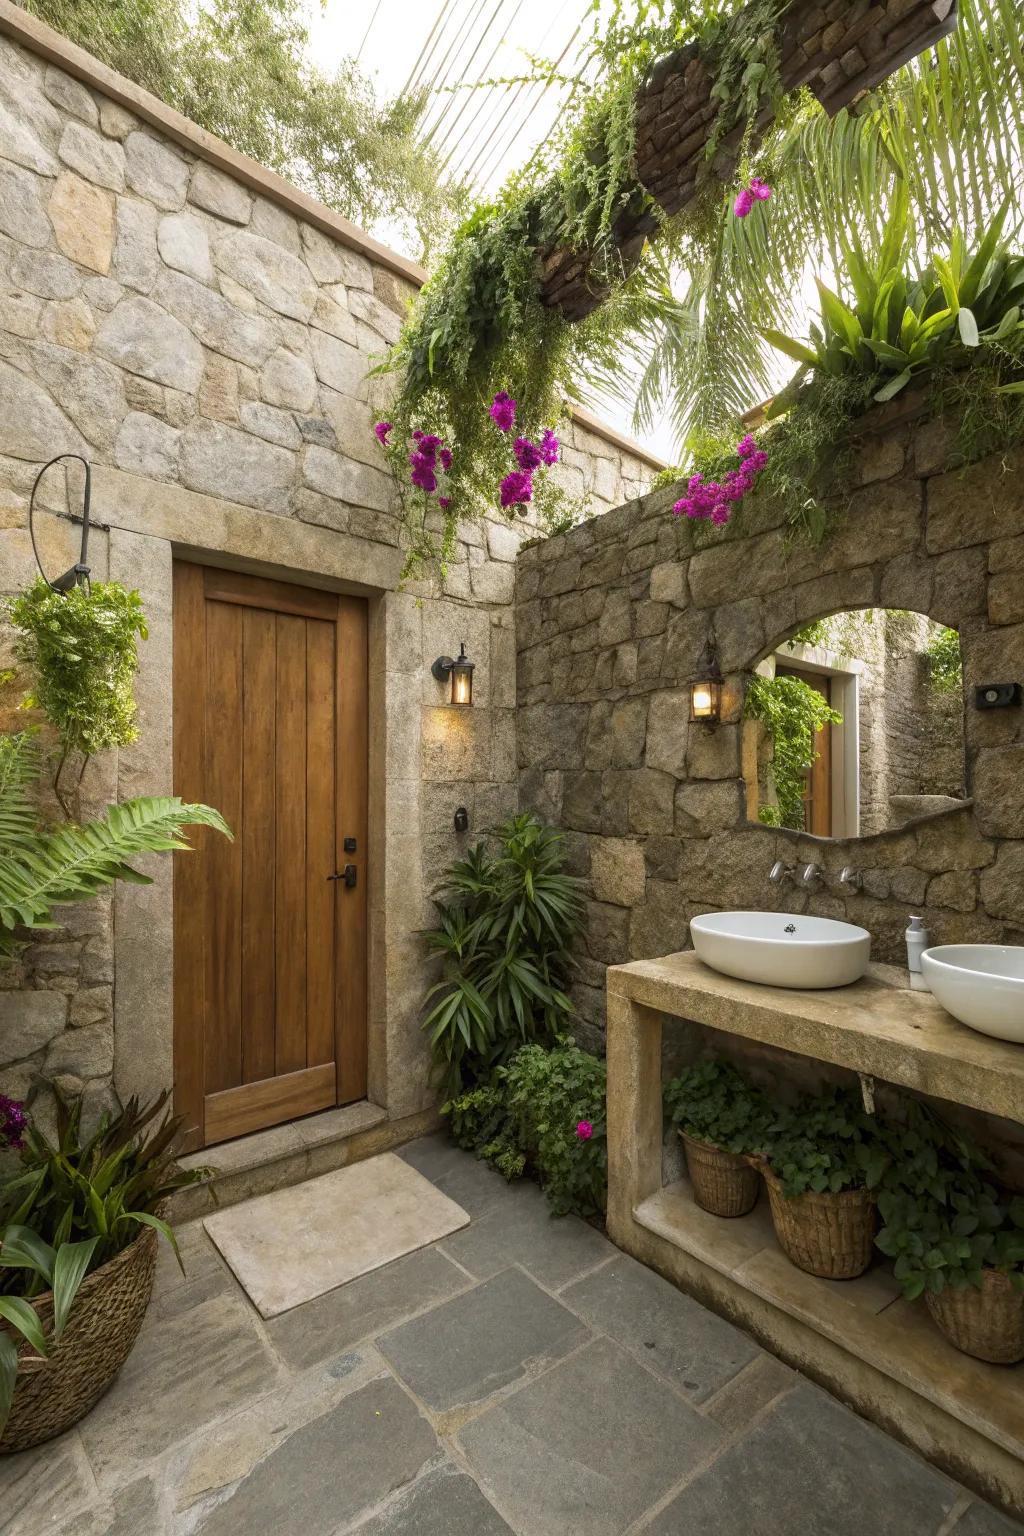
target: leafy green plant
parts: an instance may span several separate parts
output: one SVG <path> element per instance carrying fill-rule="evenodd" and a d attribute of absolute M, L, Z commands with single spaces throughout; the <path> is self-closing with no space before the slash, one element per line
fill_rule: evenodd
<path fill-rule="evenodd" d="M 875 1241 L 882 1252 L 894 1260 L 894 1273 L 907 1298 L 980 1284 L 986 1267 L 1009 1275 L 1015 1287 L 1024 1290 L 1024 1199 L 1003 1197 L 991 1179 L 991 1163 L 969 1138 L 942 1121 L 933 1111 L 918 1101 L 904 1101 L 904 1124 L 893 1132 L 895 1154 L 878 1197 L 883 1226 Z"/>
<path fill-rule="evenodd" d="M 838 1193 L 846 1189 L 877 1188 L 892 1162 L 892 1148 L 885 1127 L 875 1116 L 865 1113 L 857 1091 L 836 1088 L 817 1095 L 802 1095 L 793 1107 L 780 1107 L 766 1140 L 767 1162 L 781 1182 L 784 1195 L 790 1199 L 808 1191 Z"/>
<path fill-rule="evenodd" d="M 761 819 L 767 823 L 802 830 L 804 826 L 804 790 L 807 770 L 817 758 L 813 737 L 828 723 L 842 723 L 842 715 L 831 707 L 822 695 L 801 679 L 790 676 L 765 678 L 755 674 L 749 681 L 744 706 L 744 717 L 759 720 L 772 740 L 773 750 L 770 772 L 778 803 L 778 820 L 771 817 L 775 807 L 762 807 Z"/>
<path fill-rule="evenodd" d="M 537 1044 L 522 1047 L 484 1083 L 446 1103 L 441 1110 L 458 1145 L 482 1158 L 510 1181 L 529 1171 L 537 1176 L 555 1216 L 574 1213 L 584 1216 L 603 1215 L 606 1198 L 607 1168 L 606 1098 L 607 1076 L 604 1062 L 564 1037 L 550 1048 Z"/>
<path fill-rule="evenodd" d="M 56 1139 L 52 1142 L 29 1120 L 17 1170 L 0 1187 L 0 1314 L 45 1358 L 50 1343 L 59 1341 L 83 1279 L 127 1246 L 145 1225 L 157 1229 L 178 1252 L 173 1233 L 159 1212 L 171 1192 L 206 1178 L 206 1170 L 182 1170 L 176 1164 L 174 1146 L 184 1120 L 163 1112 L 170 1094 L 166 1093 L 147 1106 L 134 1097 L 115 1115 L 105 1115 L 90 1136 L 81 1137 L 81 1101 L 69 1103 L 57 1097 Z M 0 1330 L 0 1431 L 9 1412 L 17 1366 L 17 1347 L 9 1333 Z M 29 1299 L 48 1289 L 54 1292 L 54 1326 L 49 1340 Z"/>
<path fill-rule="evenodd" d="M 694 1138 L 729 1153 L 743 1155 L 761 1151 L 772 1116 L 772 1109 L 765 1095 L 751 1085 L 737 1069 L 727 1062 L 710 1059 L 700 1061 L 666 1083 L 663 1092 L 666 1115 L 672 1125 Z"/>
<path fill-rule="evenodd" d="M 17 658 L 32 669 L 34 686 L 26 704 L 42 709 L 59 735 L 63 751 L 62 762 L 75 750 L 87 756 L 101 750 L 128 744 L 137 738 L 134 676 L 138 667 L 137 637 L 147 638 L 148 632 L 138 592 L 127 590 L 115 582 L 78 585 L 66 593 L 57 592 L 40 576 L 10 606 L 11 618 L 18 632 L 15 649 Z"/>
<path fill-rule="evenodd" d="M 962 686 L 963 670 L 960 636 L 957 630 L 943 626 L 936 626 L 928 641 L 926 651 L 929 669 L 929 680 L 938 693 L 959 692 Z"/>
<path fill-rule="evenodd" d="M 449 1099 L 505 1061 L 522 1044 L 554 1038 L 573 1010 L 564 990 L 572 967 L 569 945 L 583 923 L 580 882 L 563 871 L 564 838 L 525 813 L 494 829 L 495 851 L 482 842 L 448 870 L 444 897 L 436 901 L 440 925 L 425 935 L 429 949 L 443 960 L 443 976 L 427 993 L 427 1002 L 436 999 L 422 1022 Z"/>
<path fill-rule="evenodd" d="M 232 836 L 220 813 L 205 805 L 189 805 L 176 798 L 155 797 L 132 800 L 109 808 L 105 816 L 83 826 L 63 825 L 54 829 L 41 828 L 34 798 L 40 767 L 40 747 L 30 732 L 0 736 L 0 955 L 13 953 L 17 928 L 44 929 L 55 926 L 51 919 L 53 908 L 62 903 L 84 900 L 119 879 L 147 885 L 151 880 L 126 862 L 137 854 L 190 847 L 181 835 L 183 826 L 205 825 Z"/>

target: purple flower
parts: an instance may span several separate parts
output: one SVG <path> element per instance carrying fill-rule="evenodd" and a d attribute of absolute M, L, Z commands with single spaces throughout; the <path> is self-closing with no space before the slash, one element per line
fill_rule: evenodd
<path fill-rule="evenodd" d="M 516 401 L 503 391 L 498 391 L 488 411 L 491 418 L 502 432 L 507 432 L 511 430 L 514 424 L 517 406 Z"/>
<path fill-rule="evenodd" d="M 749 186 L 749 190 L 753 198 L 759 201 L 767 201 L 773 194 L 773 189 L 757 177 L 752 177 Z"/>
<path fill-rule="evenodd" d="M 754 203 L 753 193 L 747 188 L 742 188 L 735 199 L 733 210 L 735 216 L 741 219 L 746 218 L 752 210 Z"/>
<path fill-rule="evenodd" d="M 20 1150 L 24 1145 L 24 1135 L 27 1124 L 27 1118 L 23 1104 L 0 1093 L 0 1147 L 6 1147 L 12 1150 Z"/>
<path fill-rule="evenodd" d="M 450 449 L 446 447 L 441 447 L 439 456 L 442 468 L 445 472 L 450 470 L 452 463 L 452 453 Z"/>
<path fill-rule="evenodd" d="M 438 505 L 443 511 L 447 511 L 451 505 L 451 498 L 446 496 L 438 496 Z"/>
<path fill-rule="evenodd" d="M 532 498 L 532 476 L 528 471 L 517 470 L 509 473 L 501 482 L 500 491 L 501 506 L 506 509 L 511 505 L 530 502 Z"/>
<path fill-rule="evenodd" d="M 551 466 L 558 462 L 560 445 L 559 440 L 551 429 L 545 429 L 541 438 L 539 449 L 544 464 Z"/>
<path fill-rule="evenodd" d="M 521 470 L 530 473 L 539 467 L 544 461 L 541 449 L 525 436 L 515 438 L 514 445 L 514 454 L 518 465 Z"/>
<path fill-rule="evenodd" d="M 383 447 L 388 447 L 388 437 L 393 428 L 393 424 L 385 421 L 379 421 L 373 426 L 373 431 L 378 440 Z"/>
<path fill-rule="evenodd" d="M 409 463 L 412 469 L 410 478 L 413 485 L 427 492 L 434 492 L 437 487 L 437 479 L 434 470 L 434 459 L 431 454 L 420 451 L 415 451 L 409 455 Z"/>
<path fill-rule="evenodd" d="M 590 1121 L 582 1120 L 577 1124 L 575 1133 L 578 1139 L 584 1141 L 591 1139 L 593 1132 L 593 1127 Z"/>

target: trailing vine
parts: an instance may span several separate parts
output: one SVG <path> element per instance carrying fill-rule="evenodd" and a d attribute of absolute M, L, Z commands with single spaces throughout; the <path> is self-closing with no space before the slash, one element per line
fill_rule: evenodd
<path fill-rule="evenodd" d="M 716 0 L 705 0 L 696 16 L 689 0 L 656 0 L 629 17 L 618 0 L 605 27 L 593 36 L 563 116 L 565 125 L 492 202 L 478 206 L 457 231 L 437 269 L 431 275 L 382 371 L 398 371 L 402 379 L 392 413 L 395 431 L 389 460 L 400 478 L 406 466 L 402 446 L 416 429 L 442 438 L 453 450 L 446 507 L 424 511 L 421 499 L 404 494 L 412 560 L 451 553 L 458 521 L 494 506 L 500 448 L 486 426 L 486 405 L 501 390 L 518 400 L 520 429 L 529 436 L 558 423 L 567 403 L 581 399 L 580 378 L 597 388 L 619 385 L 631 352 L 638 360 L 658 327 L 683 329 L 690 323 L 684 307 L 670 292 L 668 261 L 679 254 L 685 230 L 698 239 L 701 223 L 717 218 L 722 202 L 718 167 L 724 142 L 740 130 L 745 167 L 753 123 L 779 92 L 777 25 L 790 0 L 759 0 L 729 15 Z M 664 219 L 636 175 L 636 94 L 656 59 L 695 43 L 712 78 L 711 94 L 721 105 L 708 139 L 706 193 L 680 220 Z M 543 302 L 541 257 L 555 247 L 587 252 L 590 280 L 608 296 L 595 311 L 576 324 Z M 627 209 L 632 215 L 650 212 L 660 231 L 659 249 L 649 245 L 635 267 L 624 263 L 615 238 L 616 224 Z M 536 496 L 536 510 L 548 525 L 563 525 L 574 516 L 555 480 Z M 538 65 L 533 78 L 552 79 L 552 67 Z"/>
<path fill-rule="evenodd" d="M 70 814 L 60 789 L 60 775 L 69 755 L 78 751 L 86 758 L 99 751 L 128 744 L 137 738 L 134 678 L 138 665 L 137 639 L 149 636 L 139 594 L 113 582 L 79 585 L 62 595 L 40 577 L 10 604 L 10 616 L 18 632 L 14 654 L 33 671 L 33 687 L 25 706 L 42 710 L 58 733 L 62 751 L 54 786 L 66 814 Z"/>
<path fill-rule="evenodd" d="M 770 771 L 778 807 L 762 806 L 758 818 L 766 824 L 801 830 L 804 826 L 804 788 L 807 771 L 816 759 L 814 737 L 826 724 L 841 724 L 843 716 L 827 703 L 821 694 L 800 679 L 790 676 L 767 678 L 755 674 L 749 682 L 744 707 L 744 717 L 760 721 L 773 742 L 773 754 Z"/>

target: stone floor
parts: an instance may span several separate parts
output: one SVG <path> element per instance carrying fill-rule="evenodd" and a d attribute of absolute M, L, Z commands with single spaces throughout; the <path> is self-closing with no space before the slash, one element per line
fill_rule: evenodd
<path fill-rule="evenodd" d="M 427 1536 L 640 1536 L 1021 1536 L 1022 1530 L 761 1350 L 751 1339 L 669 1286 L 580 1221 L 551 1221 L 534 1186 L 507 1187 L 496 1175 L 435 1137 L 403 1148 L 402 1155 L 472 1215 L 469 1228 L 267 1322 L 260 1320 L 197 1222 L 181 1229 L 188 1279 L 163 1255 L 155 1299 L 138 1345 L 115 1387 L 77 1431 L 34 1451 L 0 1460 L 0 1532 L 12 1536 L 65 1532 L 78 1536 Z"/>

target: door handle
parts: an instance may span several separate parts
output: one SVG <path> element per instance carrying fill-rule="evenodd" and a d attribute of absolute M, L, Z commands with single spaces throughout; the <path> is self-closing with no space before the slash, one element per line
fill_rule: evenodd
<path fill-rule="evenodd" d="M 342 881 L 347 888 L 352 888 L 356 887 L 358 873 L 357 866 L 353 864 L 347 864 L 341 872 L 336 872 L 326 878 L 329 881 Z"/>

